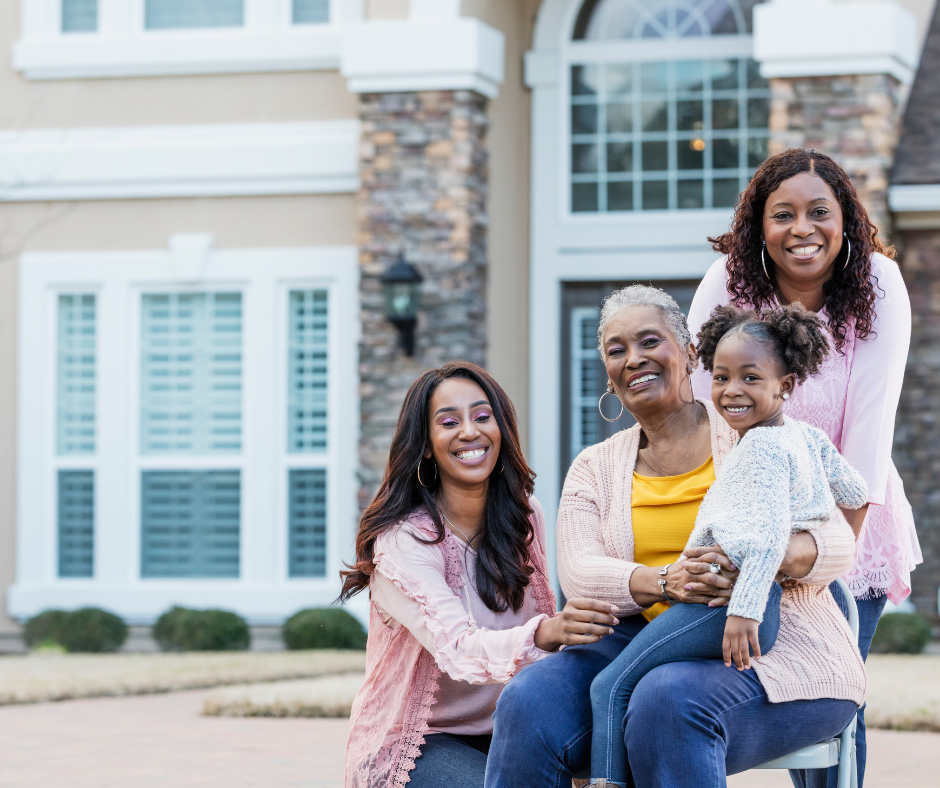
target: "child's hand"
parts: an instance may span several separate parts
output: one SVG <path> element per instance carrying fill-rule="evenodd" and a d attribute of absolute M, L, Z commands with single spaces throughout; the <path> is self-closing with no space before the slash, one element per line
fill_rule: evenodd
<path fill-rule="evenodd" d="M 750 658 L 749 643 L 753 650 L 754 658 L 762 657 L 758 639 L 758 631 L 759 623 L 752 619 L 729 615 L 727 618 L 722 647 L 724 663 L 729 668 L 733 662 L 739 671 L 750 669 Z"/>

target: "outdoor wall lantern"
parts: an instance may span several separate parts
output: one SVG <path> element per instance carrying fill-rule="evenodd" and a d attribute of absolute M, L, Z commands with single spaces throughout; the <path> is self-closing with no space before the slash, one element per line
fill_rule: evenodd
<path fill-rule="evenodd" d="M 420 294 L 420 284 L 424 277 L 406 260 L 401 252 L 398 258 L 386 271 L 382 278 L 385 303 L 385 317 L 398 329 L 400 346 L 405 354 L 410 357 L 414 355 L 416 318 Z"/>

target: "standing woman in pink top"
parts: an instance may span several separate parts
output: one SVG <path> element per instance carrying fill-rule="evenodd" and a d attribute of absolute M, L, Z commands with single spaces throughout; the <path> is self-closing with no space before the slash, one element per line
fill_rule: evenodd
<path fill-rule="evenodd" d="M 356 564 L 343 574 L 343 601 L 368 588 L 371 597 L 366 680 L 353 705 L 346 759 L 346 788 L 440 788 L 482 788 L 493 725 L 493 712 L 503 685 L 521 669 L 565 645 L 597 643 L 617 623 L 609 603 L 573 599 L 557 616 L 546 568 L 544 520 L 539 502 L 532 496 L 534 475 L 522 455 L 513 405 L 498 383 L 480 367 L 467 362 L 453 362 L 419 376 L 405 397 L 382 486 L 359 524 Z"/>
<path fill-rule="evenodd" d="M 823 430 L 851 465 L 861 473 L 868 485 L 868 506 L 844 512 L 858 540 L 854 563 L 844 578 L 857 600 L 860 619 L 859 648 L 865 658 L 887 597 L 897 604 L 910 594 L 910 571 L 922 560 L 910 507 L 891 457 L 895 419 L 910 341 L 911 313 L 908 295 L 892 249 L 879 236 L 845 171 L 829 157 L 813 150 L 791 149 L 765 160 L 738 203 L 730 232 L 710 241 L 723 256 L 711 266 L 697 290 L 688 318 L 693 337 L 717 305 L 732 303 L 738 306 L 760 308 L 799 302 L 824 317 L 836 352 L 830 353 L 820 373 L 797 388 L 785 406 L 785 414 Z M 858 773 L 861 786 L 866 755 L 864 708 L 858 713 Z M 692 376 L 696 396 L 707 397 L 711 389 L 711 375 L 701 368 Z M 828 784 L 836 784 L 833 769 Z"/>

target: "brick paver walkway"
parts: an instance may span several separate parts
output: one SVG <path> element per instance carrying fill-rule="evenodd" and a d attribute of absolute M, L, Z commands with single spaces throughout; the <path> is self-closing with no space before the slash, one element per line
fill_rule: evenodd
<path fill-rule="evenodd" d="M 199 714 L 204 691 L 166 695 L 77 701 L 0 708 L 0 787 L 14 788 L 341 788 L 347 720 L 202 718 Z M 940 734 L 873 731 L 870 737 L 870 760 L 866 784 L 875 788 L 921 788 L 936 785 L 940 768 Z M 791 788 L 785 772 L 751 772 L 731 778 L 729 788 Z"/>

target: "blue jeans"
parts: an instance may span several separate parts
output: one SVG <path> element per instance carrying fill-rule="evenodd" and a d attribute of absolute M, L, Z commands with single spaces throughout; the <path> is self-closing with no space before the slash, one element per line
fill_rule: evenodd
<path fill-rule="evenodd" d="M 483 788 L 486 765 L 491 736 L 466 736 L 443 733 L 425 734 L 425 744 L 421 746 L 421 753 L 415 762 L 415 768 L 409 774 L 410 779 L 409 788 L 441 788 L 441 786 L 455 786 L 459 788 Z"/>
<path fill-rule="evenodd" d="M 634 781 L 643 788 L 726 788 L 726 775 L 741 772 L 804 746 L 831 738 L 843 729 L 858 709 L 853 702 L 827 699 L 771 704 L 753 670 L 741 672 L 716 660 L 671 663 L 654 669 L 638 683 L 627 714 L 625 740 Z M 572 776 L 587 776 L 591 757 L 592 719 L 589 690 L 594 678 L 609 665 L 640 632 L 646 621 L 633 615 L 616 626 L 613 633 L 595 644 L 565 649 L 523 669 L 502 691 L 494 717 L 494 734 L 486 769 L 486 788 L 566 788 Z"/>
<path fill-rule="evenodd" d="M 874 633 L 888 597 L 883 595 L 878 597 L 856 600 L 859 617 L 859 637 L 858 644 L 863 660 L 867 659 Z M 837 788 L 838 782 L 838 767 L 831 767 L 828 771 L 816 770 L 812 772 L 800 771 L 791 771 L 791 780 L 797 788 L 808 788 L 816 785 Z M 863 787 L 865 769 L 867 754 L 866 731 L 864 716 L 864 704 L 857 714 L 856 753 L 858 788 Z M 834 584 L 829 587 L 843 612 L 847 616 L 847 608 L 839 588 Z M 812 775 L 813 782 L 809 780 L 807 775 Z M 823 782 L 823 774 L 827 774 L 827 778 Z"/>
<path fill-rule="evenodd" d="M 675 662 L 722 659 L 722 644 L 727 617 L 727 607 L 710 608 L 700 604 L 677 604 L 656 618 L 640 631 L 618 657 L 595 678 L 591 685 L 591 697 L 593 721 L 591 780 L 602 778 L 622 786 L 626 786 L 629 770 L 624 742 L 627 708 L 634 690 L 641 679 L 656 667 Z M 781 587 L 773 582 L 758 636 L 762 655 L 766 654 L 774 645 L 779 631 Z"/>

